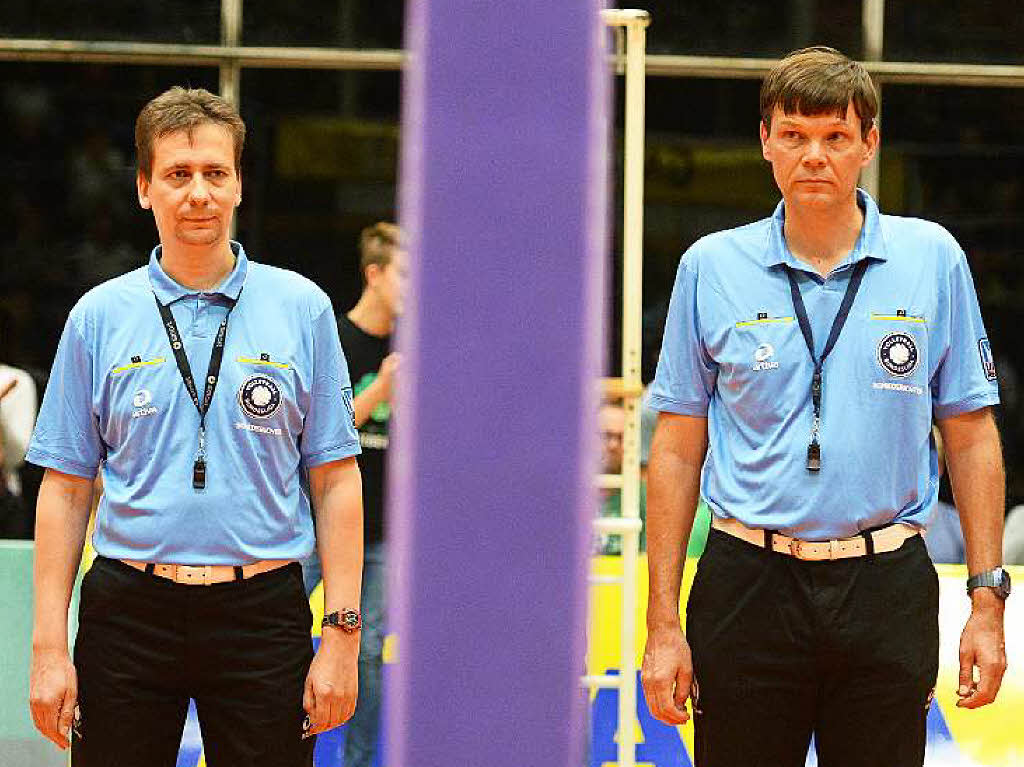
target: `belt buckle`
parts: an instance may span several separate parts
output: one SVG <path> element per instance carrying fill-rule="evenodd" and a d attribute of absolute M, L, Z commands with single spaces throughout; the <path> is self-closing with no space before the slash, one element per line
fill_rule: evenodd
<path fill-rule="evenodd" d="M 803 559 L 801 549 L 803 542 L 802 540 L 795 538 L 791 538 L 789 542 L 789 549 L 792 556 L 798 559 Z"/>
<path fill-rule="evenodd" d="M 210 585 L 212 581 L 212 566 L 208 565 L 204 566 L 200 566 L 178 565 L 175 580 L 180 583 L 197 583 L 201 585 Z"/>

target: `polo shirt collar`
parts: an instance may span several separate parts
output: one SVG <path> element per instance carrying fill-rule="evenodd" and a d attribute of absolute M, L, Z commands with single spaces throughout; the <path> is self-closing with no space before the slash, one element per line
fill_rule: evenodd
<path fill-rule="evenodd" d="M 867 258 L 883 261 L 887 260 L 879 210 L 876 203 L 868 193 L 859 187 L 856 191 L 858 205 L 864 213 L 864 222 L 853 251 L 838 266 L 850 265 Z M 780 201 L 771 217 L 764 257 L 765 267 L 784 265 L 801 270 L 807 270 L 808 266 L 793 255 L 789 249 L 784 237 L 785 201 Z"/>
<path fill-rule="evenodd" d="M 238 299 L 247 275 L 248 261 L 243 248 L 238 242 L 230 241 L 230 246 L 236 258 L 234 267 L 226 279 L 214 289 L 207 291 L 200 291 L 183 286 L 172 279 L 163 269 L 160 263 L 162 252 L 162 246 L 158 245 L 152 250 L 148 266 L 148 275 L 151 286 L 158 300 L 166 305 L 188 295 L 195 295 L 201 292 L 220 294 L 234 301 Z"/>

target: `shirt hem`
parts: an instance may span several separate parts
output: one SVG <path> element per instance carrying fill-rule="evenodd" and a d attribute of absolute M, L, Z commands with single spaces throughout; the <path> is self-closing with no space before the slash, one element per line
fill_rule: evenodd
<path fill-rule="evenodd" d="M 44 468 L 52 469 L 87 479 L 93 479 L 96 475 L 98 464 L 92 467 L 37 449 L 30 449 L 25 455 L 25 461 Z"/>
<path fill-rule="evenodd" d="M 985 407 L 1000 404 L 999 393 L 989 391 L 972 396 L 947 405 L 933 407 L 933 412 L 936 418 L 947 418 L 978 410 Z"/>
<path fill-rule="evenodd" d="M 657 395 L 652 395 L 649 404 L 652 409 L 661 412 L 669 412 L 682 415 L 701 417 L 707 418 L 707 403 L 685 403 L 665 397 Z"/>
<path fill-rule="evenodd" d="M 357 439 L 343 445 L 326 449 L 303 457 L 303 464 L 308 468 L 316 467 L 331 462 L 359 455 L 362 451 Z"/>

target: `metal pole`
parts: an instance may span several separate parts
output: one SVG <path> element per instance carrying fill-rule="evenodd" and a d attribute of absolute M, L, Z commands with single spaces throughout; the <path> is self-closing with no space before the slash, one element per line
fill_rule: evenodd
<path fill-rule="evenodd" d="M 883 56 L 884 30 L 884 6 L 885 0 L 863 0 L 862 11 L 862 21 L 864 56 L 866 62 L 881 61 Z M 861 184 L 865 190 L 877 200 L 879 195 L 880 179 L 880 149 L 875 155 L 871 162 L 862 172 Z M 876 117 L 876 121 L 880 123 L 882 87 L 876 76 L 875 82 L 879 95 L 879 113 Z"/>
<path fill-rule="evenodd" d="M 236 47 L 241 45 L 242 17 L 242 6 L 243 0 L 222 0 L 221 9 L 221 43 L 225 46 Z M 232 103 L 236 108 L 240 108 L 240 81 L 241 67 L 237 59 L 226 58 L 221 61 L 219 69 L 219 85 L 220 95 Z"/>

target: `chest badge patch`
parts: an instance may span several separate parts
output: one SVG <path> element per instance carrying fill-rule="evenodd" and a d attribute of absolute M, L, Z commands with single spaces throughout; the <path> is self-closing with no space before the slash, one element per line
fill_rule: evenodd
<path fill-rule="evenodd" d="M 281 402 L 281 394 L 278 385 L 270 378 L 264 375 L 253 375 L 244 381 L 238 392 L 238 400 L 245 413 L 251 417 L 263 419 L 269 418 L 279 409 Z"/>
<path fill-rule="evenodd" d="M 780 363 L 774 359 L 775 351 L 773 346 L 769 343 L 762 343 L 755 349 L 753 371 L 763 371 L 777 369 L 780 367 Z"/>
<path fill-rule="evenodd" d="M 914 338 L 910 334 L 902 332 L 892 332 L 885 335 L 878 344 L 877 359 L 880 365 L 893 376 L 900 377 L 906 377 L 911 375 L 917 367 L 919 360 L 919 353 Z"/>

